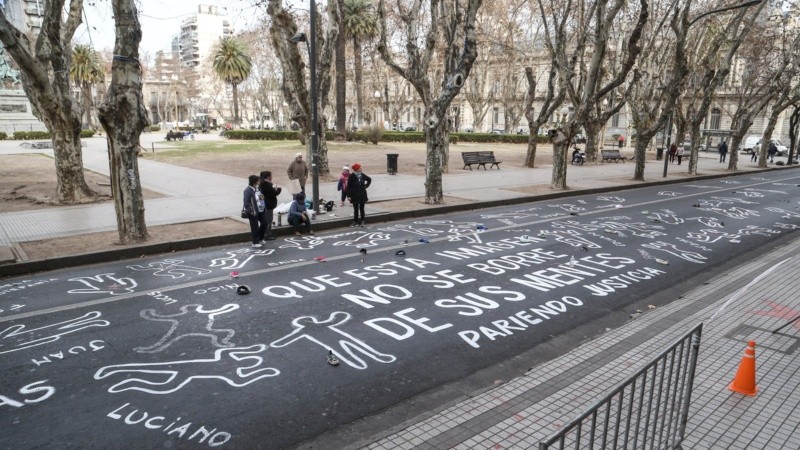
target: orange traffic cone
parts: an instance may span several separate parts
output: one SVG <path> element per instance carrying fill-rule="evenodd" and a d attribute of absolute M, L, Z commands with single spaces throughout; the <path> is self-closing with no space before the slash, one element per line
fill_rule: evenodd
<path fill-rule="evenodd" d="M 756 370 L 755 359 L 755 342 L 751 340 L 749 342 L 733 382 L 729 385 L 729 389 L 735 392 L 750 396 L 755 396 L 758 391 L 755 374 Z"/>

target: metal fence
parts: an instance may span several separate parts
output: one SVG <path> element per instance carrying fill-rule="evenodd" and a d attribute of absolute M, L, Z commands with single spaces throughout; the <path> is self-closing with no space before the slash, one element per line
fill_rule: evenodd
<path fill-rule="evenodd" d="M 636 373 L 613 389 L 607 396 L 569 423 L 561 430 L 539 443 L 539 450 L 574 448 L 579 449 L 652 449 L 679 448 L 685 432 L 702 329 L 702 323 L 692 330 Z"/>

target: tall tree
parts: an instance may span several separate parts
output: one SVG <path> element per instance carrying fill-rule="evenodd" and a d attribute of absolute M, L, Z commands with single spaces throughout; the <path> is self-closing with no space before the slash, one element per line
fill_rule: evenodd
<path fill-rule="evenodd" d="M 139 177 L 137 156 L 141 132 L 148 124 L 147 113 L 143 103 L 142 90 L 142 68 L 138 59 L 139 55 L 138 49 L 142 36 L 135 0 L 112 0 L 116 32 L 111 82 L 105 100 L 99 109 L 99 119 L 107 134 L 110 162 L 110 175 L 117 219 L 117 225 L 120 243 L 129 243 L 145 240 L 148 236 L 145 222 L 143 197 Z"/>
<path fill-rule="evenodd" d="M 242 42 L 231 36 L 227 36 L 220 39 L 219 43 L 214 55 L 213 62 L 213 68 L 218 77 L 231 85 L 232 90 L 234 114 L 234 123 L 238 126 L 240 123 L 239 112 L 238 85 L 247 78 L 250 74 L 252 67 L 251 59 L 246 48 Z"/>
<path fill-rule="evenodd" d="M 84 112 L 86 116 L 86 122 L 89 128 L 94 128 L 92 120 L 92 110 L 94 105 L 92 93 L 92 89 L 93 85 L 104 82 L 105 76 L 103 62 L 100 58 L 99 54 L 88 45 L 78 44 L 73 47 L 72 56 L 72 64 L 70 68 L 70 76 L 72 80 L 80 86 Z"/>
<path fill-rule="evenodd" d="M 397 4 L 400 19 L 405 27 L 406 40 L 404 60 L 408 65 L 404 67 L 397 62 L 388 41 L 387 23 L 388 17 L 384 0 L 379 0 L 378 11 L 380 22 L 380 39 L 378 50 L 385 63 L 414 86 L 424 106 L 424 127 L 426 139 L 426 161 L 425 202 L 429 204 L 441 204 L 443 200 L 442 171 L 448 154 L 449 141 L 447 113 L 450 104 L 465 84 L 477 55 L 477 38 L 475 28 L 476 16 L 482 0 L 459 0 L 453 1 L 429 0 L 430 10 L 422 11 L 423 0 L 416 0 L 406 10 L 401 2 Z M 440 87 L 436 95 L 429 72 L 430 64 L 435 55 L 437 41 L 445 43 L 444 54 L 437 57 L 444 62 L 440 72 Z M 421 23 L 427 18 L 427 24 Z M 419 43 L 425 43 L 421 49 Z M 427 32 L 422 31 L 427 25 Z"/>
<path fill-rule="evenodd" d="M 337 36 L 336 42 L 335 61 L 336 81 L 335 85 L 336 103 L 335 125 L 336 131 L 335 135 L 337 139 L 342 140 L 346 138 L 346 46 L 347 42 L 345 33 L 343 32 L 344 26 L 344 14 L 339 14 L 339 24 L 340 32 Z M 345 11 L 345 0 L 337 0 L 337 5 L 340 11 Z"/>
<path fill-rule="evenodd" d="M 694 28 L 699 31 L 698 40 L 708 39 L 710 43 L 707 47 L 703 46 L 696 73 L 695 91 L 692 95 L 694 100 L 689 106 L 687 114 L 689 130 L 692 144 L 689 158 L 688 171 L 690 175 L 697 175 L 697 163 L 699 155 L 700 133 L 701 124 L 705 120 L 717 89 L 722 86 L 731 69 L 731 64 L 745 35 L 752 29 L 754 23 L 767 2 L 763 2 L 754 8 L 742 8 L 737 11 L 733 11 L 731 16 L 723 26 L 710 26 Z M 711 16 L 708 21 L 715 20 Z"/>
<path fill-rule="evenodd" d="M 361 123 L 363 119 L 363 65 L 362 52 L 364 41 L 375 37 L 378 32 L 378 24 L 371 0 L 344 0 L 344 10 L 343 14 L 344 32 L 352 41 L 355 80 L 354 84 L 356 93 L 356 119 L 357 123 Z"/>
<path fill-rule="evenodd" d="M 638 5 L 630 4 L 624 0 L 599 0 L 587 2 L 568 0 L 564 3 L 555 4 L 544 0 L 537 0 L 544 22 L 543 38 L 559 76 L 558 90 L 563 92 L 569 111 L 559 132 L 552 137 L 554 157 L 551 189 L 567 190 L 566 179 L 568 145 L 591 112 L 605 96 L 623 84 L 639 56 L 642 31 L 649 17 L 649 5 L 647 0 L 639 0 Z M 602 79 L 603 65 L 607 63 L 608 56 L 606 52 L 610 30 L 614 24 L 622 20 L 622 9 L 627 5 L 631 9 L 632 25 L 626 43 L 626 53 L 616 74 L 607 81 Z"/>
<path fill-rule="evenodd" d="M 54 152 L 57 179 L 56 200 L 61 203 L 76 203 L 94 200 L 95 194 L 88 186 L 84 178 L 80 138 L 82 109 L 74 98 L 69 73 L 72 62 L 71 44 L 75 31 L 80 24 L 83 11 L 83 0 L 71 0 L 67 9 L 64 0 L 52 0 L 44 3 L 41 30 L 33 43 L 27 31 L 18 30 L 7 18 L 4 9 L 0 8 L 0 41 L 4 44 L 6 53 L 19 65 L 21 82 L 28 98 L 51 134 Z"/>
<path fill-rule="evenodd" d="M 312 99 L 305 78 L 305 65 L 298 49 L 298 45 L 291 40 L 299 32 L 294 16 L 285 8 L 280 0 L 266 0 L 266 9 L 272 20 L 270 31 L 273 47 L 280 62 L 283 74 L 282 86 L 285 100 L 291 112 L 290 119 L 299 124 L 303 134 L 308 135 L 313 128 L 319 139 L 317 167 L 320 177 L 330 174 L 327 153 L 327 145 L 323 126 L 324 114 L 318 114 L 318 123 L 312 123 L 311 110 L 312 101 L 320 102 L 318 111 L 324 111 L 331 85 L 331 70 L 336 41 L 339 31 L 339 11 L 336 0 L 327 0 L 327 30 L 322 31 L 322 27 L 317 26 L 317 52 L 320 53 L 316 63 L 317 98 Z"/>

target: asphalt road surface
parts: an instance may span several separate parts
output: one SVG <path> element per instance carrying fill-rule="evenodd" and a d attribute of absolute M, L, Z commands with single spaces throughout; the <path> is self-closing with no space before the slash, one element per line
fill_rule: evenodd
<path fill-rule="evenodd" d="M 596 195 L 590 195 L 328 232 L 300 238 L 279 239 L 264 249 L 251 249 L 248 244 L 165 255 L 0 280 L 0 445 L 4 448 L 63 447 L 105 448 L 212 447 L 247 448 L 288 448 L 509 360 L 579 326 L 600 321 L 609 314 L 673 288 L 678 282 L 701 275 L 720 265 L 746 259 L 753 253 L 798 233 L 800 176 L 796 171 L 779 171 Z M 252 294 L 236 295 L 238 285 L 250 286 Z M 340 362 L 335 366 L 327 362 L 330 353 Z"/>

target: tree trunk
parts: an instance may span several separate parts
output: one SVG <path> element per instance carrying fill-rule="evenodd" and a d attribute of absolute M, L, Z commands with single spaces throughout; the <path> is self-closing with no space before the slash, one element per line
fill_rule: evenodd
<path fill-rule="evenodd" d="M 337 140 L 345 140 L 346 120 L 346 37 L 343 28 L 344 12 L 344 0 L 336 0 L 340 11 L 339 18 L 339 31 L 336 41 L 335 61 L 336 79 L 336 120 L 335 125 L 336 131 L 335 135 Z"/>
<path fill-rule="evenodd" d="M 598 145 L 597 138 L 600 134 L 600 130 L 602 127 L 595 121 L 587 121 L 584 125 L 586 141 L 585 150 L 587 161 L 596 161 L 597 159 L 598 150 L 597 145 Z"/>
<path fill-rule="evenodd" d="M 737 113 L 734 116 L 731 124 L 731 128 L 735 132 L 730 136 L 729 151 L 729 157 L 727 170 L 735 173 L 738 169 L 738 157 L 740 145 L 746 134 L 752 124 L 752 115 L 740 112 L 742 111 L 737 109 Z"/>
<path fill-rule="evenodd" d="M 443 203 L 443 188 L 442 184 L 443 158 L 446 153 L 445 148 L 448 144 L 447 125 L 445 120 L 440 120 L 435 126 L 426 130 L 426 174 L 425 189 L 426 193 L 425 204 L 439 204 Z M 430 117 L 438 114 L 431 108 L 426 109 L 426 116 Z"/>
<path fill-rule="evenodd" d="M 238 83 L 233 82 L 235 83 L 231 83 L 232 87 L 233 106 L 234 110 L 234 123 L 237 128 L 240 126 L 239 111 L 238 87 Z M 177 112 L 176 114 L 176 121 L 177 119 Z"/>
<path fill-rule="evenodd" d="M 92 105 L 91 90 L 91 86 L 88 82 L 83 82 L 82 85 L 84 109 L 86 115 L 86 119 L 87 125 L 90 130 L 94 128 L 92 121 Z"/>
<path fill-rule="evenodd" d="M 795 155 L 797 155 L 798 127 L 800 123 L 800 105 L 794 105 L 794 108 L 790 116 L 789 125 L 789 132 L 790 142 L 788 158 L 788 164 L 792 164 L 795 159 Z"/>
<path fill-rule="evenodd" d="M 551 189 L 558 190 L 566 190 L 568 189 L 566 181 L 567 161 L 567 157 L 569 144 L 569 139 L 563 139 L 557 142 L 553 142 L 553 157 L 552 180 Z"/>
<path fill-rule="evenodd" d="M 535 166 L 535 160 L 537 148 L 537 138 L 535 134 L 530 134 L 528 139 L 526 157 L 524 165 L 525 167 L 532 168 Z"/>
<path fill-rule="evenodd" d="M 363 120 L 363 88 L 362 75 L 363 69 L 362 64 L 361 43 L 357 37 L 353 37 L 354 66 L 355 78 L 355 86 L 357 104 L 356 119 L 359 126 Z"/>
<path fill-rule="evenodd" d="M 645 161 L 647 146 L 653 136 L 638 136 L 637 139 L 634 151 L 635 159 L 634 181 L 644 181 Z"/>
<path fill-rule="evenodd" d="M 99 110 L 99 118 L 106 132 L 109 150 L 111 183 L 115 206 L 119 239 L 122 244 L 143 241 L 148 237 L 145 221 L 143 198 L 139 177 L 137 156 L 140 145 L 140 133 L 148 125 L 148 121 L 142 95 L 142 70 L 138 58 L 138 49 L 142 34 L 137 11 L 134 0 L 113 0 L 113 11 L 116 29 L 116 36 L 112 69 L 112 78 L 107 95 Z"/>
<path fill-rule="evenodd" d="M 80 136 L 80 120 L 76 115 L 70 114 L 65 120 L 59 121 L 62 125 L 48 125 L 49 120 L 45 120 L 47 127 L 51 132 L 57 177 L 56 198 L 59 203 L 82 203 L 94 200 L 96 194 L 86 184 L 83 172 L 82 155 Z M 69 124 L 65 122 L 78 122 Z M 53 110 L 54 115 L 59 115 Z"/>
<path fill-rule="evenodd" d="M 763 134 L 762 141 L 761 156 L 759 162 L 759 168 L 767 168 L 768 151 L 774 130 L 776 126 L 781 111 L 774 108 L 773 109 L 767 121 L 767 125 Z"/>

